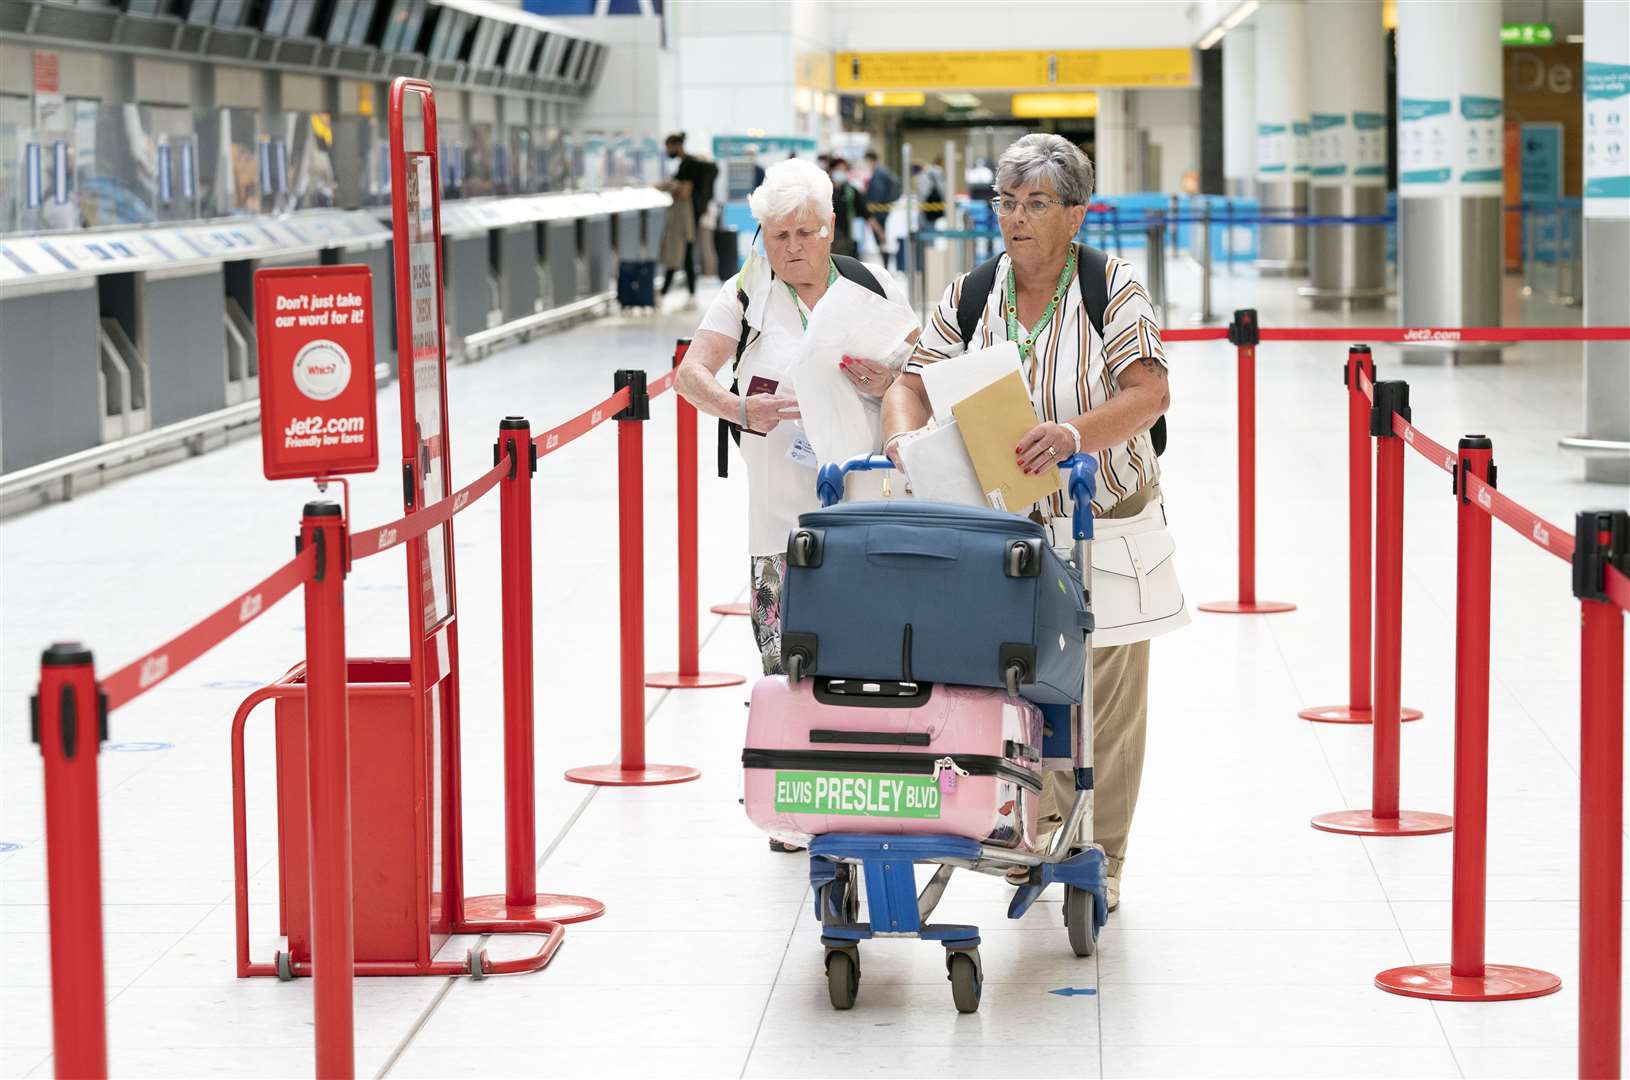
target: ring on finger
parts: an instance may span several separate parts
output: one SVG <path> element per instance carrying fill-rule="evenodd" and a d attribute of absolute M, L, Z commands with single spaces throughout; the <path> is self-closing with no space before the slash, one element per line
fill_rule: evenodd
<path fill-rule="evenodd" d="M 1049 457 L 1057 458 L 1058 452 L 1056 448 L 1049 446 L 1046 451 Z"/>

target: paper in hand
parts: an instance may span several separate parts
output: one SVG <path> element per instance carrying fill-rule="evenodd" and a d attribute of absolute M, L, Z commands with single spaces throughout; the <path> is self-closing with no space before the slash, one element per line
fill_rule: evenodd
<path fill-rule="evenodd" d="M 811 313 L 800 355 L 792 368 L 804 431 L 821 462 L 835 462 L 878 450 L 881 439 L 879 398 L 861 394 L 839 366 L 845 355 L 883 362 L 897 351 L 917 325 L 910 310 L 841 277 L 833 282 Z"/>
<path fill-rule="evenodd" d="M 947 359 L 923 365 L 921 377 L 936 421 L 942 424 L 952 420 L 954 407 L 968 397 L 1010 373 L 1021 371 L 1019 350 L 1015 342 L 1003 341 L 988 348 L 975 349 Z"/>

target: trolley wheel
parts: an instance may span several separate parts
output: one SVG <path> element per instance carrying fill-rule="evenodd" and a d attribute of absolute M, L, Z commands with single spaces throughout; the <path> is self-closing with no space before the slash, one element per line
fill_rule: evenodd
<path fill-rule="evenodd" d="M 283 951 L 279 950 L 274 953 L 274 959 L 277 978 L 281 981 L 291 981 L 297 978 L 293 970 L 290 955 Z"/>
<path fill-rule="evenodd" d="M 794 653 L 786 658 L 785 665 L 789 682 L 795 686 L 804 676 L 805 658 L 801 653 Z"/>
<path fill-rule="evenodd" d="M 1063 908 L 1064 918 L 1072 951 L 1079 957 L 1089 957 L 1094 953 L 1097 930 L 1095 923 L 1094 898 L 1091 892 L 1066 884 Z"/>
<path fill-rule="evenodd" d="M 978 1010 L 982 991 L 982 978 L 973 956 L 965 952 L 952 952 L 947 954 L 948 978 L 951 983 L 954 1003 L 959 1013 L 973 1013 Z"/>
<path fill-rule="evenodd" d="M 468 972 L 472 980 L 480 980 L 486 977 L 488 970 L 488 964 L 485 950 L 472 949 L 467 951 L 467 964 Z"/>
<path fill-rule="evenodd" d="M 847 1010 L 852 1008 L 856 998 L 860 976 L 858 953 L 840 949 L 829 949 L 826 954 L 825 962 L 830 1002 L 836 1010 Z"/>

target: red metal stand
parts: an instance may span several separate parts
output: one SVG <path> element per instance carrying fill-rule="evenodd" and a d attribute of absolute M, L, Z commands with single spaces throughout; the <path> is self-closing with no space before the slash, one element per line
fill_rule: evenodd
<path fill-rule="evenodd" d="M 305 505 L 300 545 L 316 547 L 315 575 L 305 585 L 309 834 L 316 1068 L 318 1078 L 354 1076 L 353 990 L 354 933 L 352 899 L 351 804 L 343 584 L 347 569 L 346 524 L 336 503 L 316 500 Z"/>
<path fill-rule="evenodd" d="M 1315 706 L 1299 711 L 1299 718 L 1326 723 L 1372 723 L 1371 692 L 1371 572 L 1372 560 L 1371 509 L 1372 487 L 1369 426 L 1371 405 L 1361 386 L 1363 381 L 1373 384 L 1376 373 L 1369 345 L 1351 345 L 1343 379 L 1348 389 L 1349 421 L 1349 704 Z M 1401 721 L 1419 720 L 1423 714 L 1417 709 L 1401 707 Z"/>
<path fill-rule="evenodd" d="M 1465 476 L 1472 475 L 1492 486 L 1495 482 L 1491 441 L 1475 434 L 1460 439 L 1456 491 L 1458 511 L 1455 724 L 1455 774 L 1451 961 L 1447 964 L 1410 965 L 1382 971 L 1374 981 L 1380 989 L 1407 996 L 1453 1001 L 1499 1001 L 1536 997 L 1556 992 L 1562 984 L 1555 975 L 1532 968 L 1485 964 L 1488 779 L 1488 705 L 1492 518 L 1470 500 Z"/>
<path fill-rule="evenodd" d="M 537 893 L 536 879 L 534 736 L 531 480 L 537 469 L 537 446 L 532 442 L 528 420 L 509 416 L 500 423 L 493 463 L 508 459 L 509 471 L 500 483 L 502 662 L 504 680 L 506 892 L 465 898 L 464 923 L 492 924 L 515 922 L 573 923 L 601 916 L 605 909 L 601 901 L 580 896 Z"/>
<path fill-rule="evenodd" d="M 619 472 L 619 551 L 621 711 L 621 752 L 619 762 L 571 769 L 564 776 L 570 782 L 604 786 L 643 786 L 679 783 L 699 779 L 700 771 L 687 766 L 648 764 L 645 755 L 643 520 L 643 423 L 650 418 L 645 371 L 620 369 L 615 376 L 614 389 L 630 388 L 629 407 L 617 415 Z"/>
<path fill-rule="evenodd" d="M 32 700 L 33 740 L 39 745 L 44 764 L 44 780 L 54 1071 L 60 1077 L 104 1077 L 108 1075 L 102 917 L 98 788 L 98 754 L 106 735 L 106 706 L 96 682 L 91 651 L 76 643 L 56 643 L 43 652 L 38 695 Z"/>
<path fill-rule="evenodd" d="M 1314 828 L 1329 832 L 1370 836 L 1435 834 L 1450 831 L 1454 819 L 1442 814 L 1399 810 L 1399 765 L 1401 734 L 1400 680 L 1401 656 L 1404 443 L 1393 430 L 1393 416 L 1410 417 L 1407 382 L 1376 382 L 1370 429 L 1376 440 L 1374 699 L 1372 786 L 1372 807 L 1367 810 L 1332 812 L 1312 818 Z"/>
<path fill-rule="evenodd" d="M 1624 752 L 1624 612 L 1607 598 L 1605 575 L 1609 564 L 1630 573 L 1630 515 L 1623 510 L 1583 511 L 1576 518 L 1573 589 L 1581 604 L 1581 774 L 1579 994 L 1579 1076 L 1583 1078 L 1618 1078 L 1621 1069 L 1623 756 Z"/>
<path fill-rule="evenodd" d="M 656 688 L 716 688 L 745 683 L 743 674 L 699 671 L 698 500 L 697 411 L 683 396 L 676 395 L 677 425 L 677 464 L 678 631 L 679 671 L 646 674 L 645 686 Z M 673 363 L 675 369 L 680 367 L 691 339 L 680 339 L 676 346 Z"/>
<path fill-rule="evenodd" d="M 1228 339 L 1237 346 L 1238 394 L 1238 599 L 1201 603 L 1198 609 L 1204 612 L 1234 614 L 1261 614 L 1285 612 L 1296 609 L 1293 603 L 1259 600 L 1256 595 L 1255 568 L 1255 466 L 1256 444 L 1255 413 L 1255 351 L 1260 332 L 1255 309 L 1242 309 L 1235 312 Z"/>

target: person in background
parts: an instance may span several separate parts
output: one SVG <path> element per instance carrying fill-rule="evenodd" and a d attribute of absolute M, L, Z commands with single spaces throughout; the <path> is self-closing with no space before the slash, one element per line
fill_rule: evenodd
<path fill-rule="evenodd" d="M 698 209 L 705 210 L 712 193 L 708 170 L 711 166 L 685 152 L 685 133 L 677 132 L 665 138 L 665 152 L 674 169 L 668 180 L 659 187 L 673 195 L 674 205 L 670 207 L 664 231 L 662 257 L 665 275 L 661 293 L 666 296 L 678 269 L 683 268 L 689 293 L 693 304 L 696 296 L 696 248 Z"/>
<path fill-rule="evenodd" d="M 921 208 L 921 217 L 926 227 L 933 228 L 944 215 L 946 198 L 943 159 L 938 157 L 928 166 L 913 165 L 914 189 Z"/>
<path fill-rule="evenodd" d="M 1095 518 L 1130 518 L 1161 498 L 1159 465 L 1148 432 L 1170 403 L 1166 364 L 1153 305 L 1128 263 L 1110 256 L 1105 267 L 1107 301 L 1101 335 L 1092 327 L 1076 275 L 1079 251 L 1074 242 L 1092 193 L 1094 169 L 1084 153 L 1060 135 L 1034 133 L 1013 142 L 997 162 L 994 207 L 1006 247 L 969 344 L 958 329 L 958 305 L 968 274 L 953 280 L 927 323 L 910 362 L 884 400 L 881 417 L 885 452 L 899 466 L 898 444 L 925 426 L 931 413 L 920 373 L 928 364 L 1006 340 L 1017 343 L 1033 405 L 1042 421 L 1018 441 L 1014 456 L 1028 473 L 1056 470 L 1059 462 L 1079 452 L 1097 456 L 1099 488 L 1091 510 Z M 1095 837 L 1108 855 L 1108 899 L 1111 910 L 1118 906 L 1121 875 L 1143 767 L 1148 695 L 1149 641 L 1091 650 L 1096 724 L 1094 735 Z M 1037 814 L 1039 827 L 1057 829 L 1074 796 L 1074 779 L 1068 771 L 1048 772 Z M 1069 508 L 1061 493 L 1038 505 L 1031 515 L 1047 524 L 1058 547 L 1069 547 Z"/>
<path fill-rule="evenodd" d="M 886 254 L 897 250 L 897 245 L 889 227 L 891 218 L 898 211 L 903 218 L 903 207 L 898 206 L 902 191 L 900 180 L 883 165 L 875 150 L 867 150 L 863 156 L 870 173 L 866 185 L 866 207 L 868 223 L 880 251 Z"/>
<path fill-rule="evenodd" d="M 756 148 L 750 146 L 747 150 L 747 159 L 752 171 L 752 179 L 751 186 L 754 191 L 764 183 L 766 170 L 759 162 Z"/>
<path fill-rule="evenodd" d="M 858 250 L 854 235 L 856 221 L 866 221 L 868 217 L 864 195 L 849 182 L 848 162 L 840 157 L 831 157 L 829 171 L 832 186 L 834 219 L 832 243 L 832 250 L 836 254 L 854 257 Z"/>

